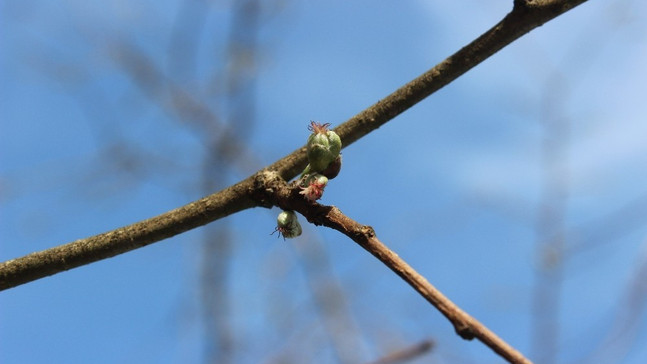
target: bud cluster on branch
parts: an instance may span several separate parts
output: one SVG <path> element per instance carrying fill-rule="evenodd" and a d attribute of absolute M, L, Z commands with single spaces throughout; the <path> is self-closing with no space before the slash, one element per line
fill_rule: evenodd
<path fill-rule="evenodd" d="M 299 194 L 309 201 L 314 202 L 322 197 L 324 190 L 327 185 L 329 180 L 335 178 L 340 171 L 342 162 L 340 153 L 342 148 L 341 138 L 333 131 L 328 129 L 329 123 L 321 124 L 312 120 L 307 129 L 312 132 L 307 139 L 307 150 L 308 164 L 301 174 L 298 183 L 300 190 Z M 286 210 L 280 213 L 277 219 L 277 225 L 275 232 L 279 231 L 279 236 L 286 238 L 293 238 L 301 235 L 302 229 L 294 211 Z"/>

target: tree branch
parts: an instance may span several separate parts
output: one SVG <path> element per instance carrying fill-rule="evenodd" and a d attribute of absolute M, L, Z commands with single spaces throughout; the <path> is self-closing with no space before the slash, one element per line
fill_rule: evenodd
<path fill-rule="evenodd" d="M 392 251 L 378 239 L 372 227 L 360 224 L 342 213 L 337 207 L 318 204 L 310 202 L 299 194 L 300 188 L 296 181 L 289 185 L 274 172 L 265 172 L 258 175 L 257 186 L 264 186 L 255 192 L 259 197 L 269 201 L 285 210 L 293 210 L 299 212 L 315 225 L 322 225 L 336 230 L 347 236 L 378 259 L 406 282 L 447 318 L 453 325 L 458 335 L 467 340 L 477 339 L 511 363 L 532 363 L 519 352 L 474 318 L 462 310 L 445 296 L 394 252 Z"/>
<path fill-rule="evenodd" d="M 256 174 L 221 191 L 179 208 L 149 219 L 105 233 L 4 262 L 0 264 L 0 291 L 83 265 L 117 255 L 181 233 L 254 206 L 269 206 L 262 200 L 253 200 L 250 195 Z M 431 69 L 334 129 L 346 147 L 374 130 L 449 83 L 524 34 L 587 0 L 515 0 L 513 10 L 491 29 L 463 48 Z M 266 168 L 278 173 L 284 180 L 290 180 L 299 174 L 307 164 L 304 146 Z"/>

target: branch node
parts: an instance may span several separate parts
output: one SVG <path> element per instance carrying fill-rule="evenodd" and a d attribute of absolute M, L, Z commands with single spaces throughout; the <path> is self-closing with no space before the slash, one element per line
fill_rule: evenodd
<path fill-rule="evenodd" d="M 274 197 L 279 187 L 285 184 L 285 182 L 279 174 L 278 172 L 269 170 L 261 170 L 253 177 L 253 187 L 250 194 L 259 207 L 271 208 L 275 205 L 273 195 Z"/>
<path fill-rule="evenodd" d="M 376 235 L 375 231 L 371 226 L 367 225 L 363 225 L 361 228 L 361 233 L 368 238 L 374 238 Z"/>
<path fill-rule="evenodd" d="M 463 321 L 455 321 L 454 324 L 455 330 L 458 335 L 465 340 L 471 341 L 475 338 L 475 334 L 472 327 L 470 325 Z"/>

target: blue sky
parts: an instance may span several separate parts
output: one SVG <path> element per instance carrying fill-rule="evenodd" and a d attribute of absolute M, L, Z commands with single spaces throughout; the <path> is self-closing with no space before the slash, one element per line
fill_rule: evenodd
<path fill-rule="evenodd" d="M 645 5 L 638 1 L 590 2 L 535 30 L 380 129 L 345 149 L 343 170 L 327 189 L 322 202 L 335 205 L 355 220 L 373 226 L 381 239 L 455 302 L 523 352 L 532 355 L 531 303 L 536 269 L 536 216 L 542 200 L 542 147 L 550 117 L 563 127 L 557 164 L 567 190 L 563 212 L 568 246 L 581 247 L 564 260 L 560 310 L 559 361 L 571 363 L 594 355 L 602 362 L 615 362 L 620 352 L 626 364 L 646 361 L 647 322 L 644 298 L 633 321 L 631 346 L 603 345 L 626 309 L 625 296 L 633 279 L 644 287 L 647 277 L 638 275 L 647 260 L 646 209 L 640 203 L 614 218 L 614 213 L 647 197 L 647 128 L 644 98 L 647 93 Z M 139 91 L 113 58 L 111 45 L 120 40 L 138 46 L 164 69 L 169 69 L 169 40 L 179 5 L 175 2 L 1 1 L 0 46 L 0 257 L 3 261 L 145 219 L 203 196 L 199 188 L 200 166 L 205 153 L 199 137 Z M 261 62 L 257 72 L 256 121 L 249 132 L 250 148 L 262 165 L 272 163 L 305 143 L 309 119 L 340 124 L 459 49 L 498 21 L 511 8 L 511 1 L 311 2 L 267 2 L 259 36 Z M 200 240 L 203 228 L 139 250 L 0 293 L 0 362 L 7 363 L 121 362 L 198 363 L 204 355 L 199 296 Z M 310 295 L 300 248 L 319 240 L 346 298 L 357 334 L 359 358 L 365 361 L 430 337 L 438 344 L 431 355 L 438 362 L 501 362 L 480 343 L 461 341 L 446 320 L 382 265 L 337 232 L 308 226 L 303 237 L 286 242 L 270 236 L 278 210 L 250 209 L 228 219 L 236 243 L 230 267 L 237 363 L 258 362 L 290 354 L 296 362 L 336 362 Z M 229 18 L 228 4 L 214 4 L 208 13 L 204 32 L 196 41 L 195 85 L 218 113 L 226 109 L 217 89 L 210 94 L 203 87 L 222 63 Z M 242 169 L 226 174 L 231 183 L 254 171 Z"/>

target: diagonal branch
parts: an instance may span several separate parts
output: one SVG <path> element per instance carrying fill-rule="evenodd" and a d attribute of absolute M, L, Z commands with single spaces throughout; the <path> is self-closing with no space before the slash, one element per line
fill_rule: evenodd
<path fill-rule="evenodd" d="M 179 234 L 245 209 L 257 206 L 269 206 L 262 200 L 255 200 L 250 196 L 257 173 L 240 182 L 221 191 L 179 208 L 131 225 L 19 258 L 0 263 L 0 291 L 64 271 L 130 251 Z M 478 38 L 431 69 L 334 129 L 346 147 L 366 135 L 457 78 L 524 34 L 587 0 L 515 0 L 513 10 L 497 24 Z M 275 171 L 285 180 L 290 180 L 299 174 L 307 164 L 304 146 L 266 168 Z"/>
<path fill-rule="evenodd" d="M 372 227 L 360 224 L 342 213 L 337 207 L 312 203 L 303 198 L 299 193 L 300 189 L 296 182 L 289 185 L 274 172 L 266 172 L 258 175 L 258 186 L 264 186 L 255 192 L 261 197 L 284 209 L 297 211 L 307 218 L 309 222 L 334 229 L 347 236 L 378 259 L 406 282 L 439 311 L 452 323 L 458 335 L 467 340 L 477 339 L 489 347 L 502 357 L 512 363 L 531 363 L 528 359 L 477 320 L 462 310 L 438 290 L 413 268 L 378 239 Z"/>

